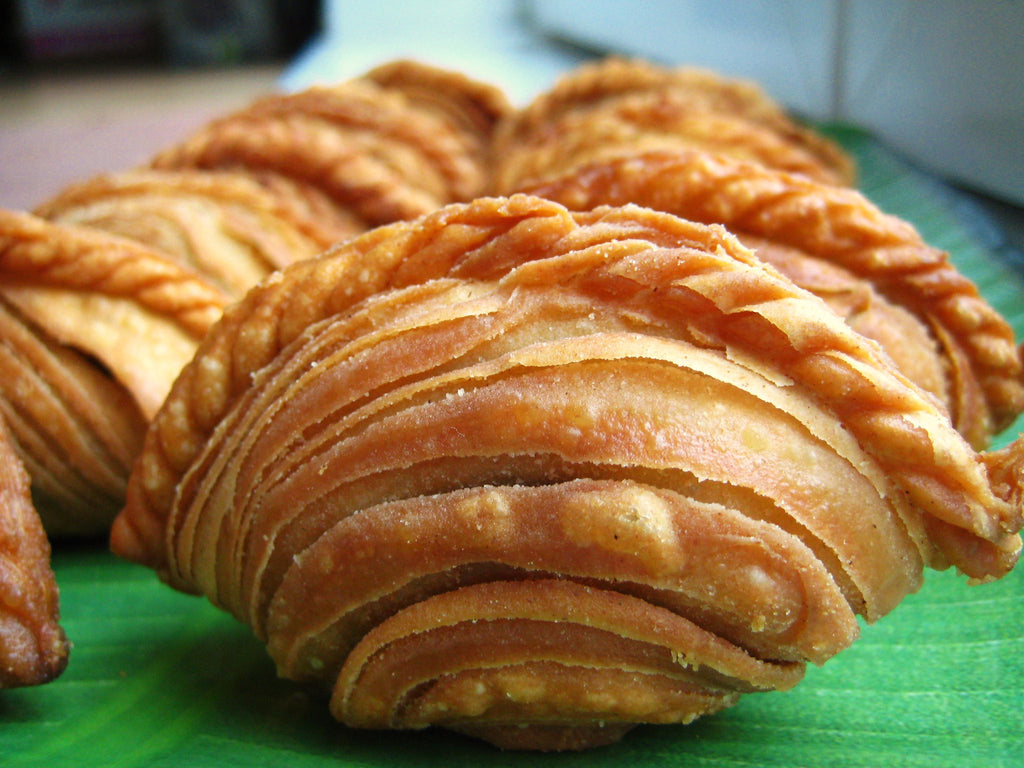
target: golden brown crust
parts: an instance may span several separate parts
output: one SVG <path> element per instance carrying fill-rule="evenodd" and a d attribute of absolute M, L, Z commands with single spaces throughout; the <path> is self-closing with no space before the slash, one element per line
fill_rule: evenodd
<path fill-rule="evenodd" d="M 136 456 L 149 417 L 158 409 L 178 372 L 191 357 L 201 337 L 220 314 L 228 298 L 203 279 L 155 251 L 136 242 L 88 228 L 55 224 L 26 213 L 0 210 L 0 365 L 4 374 L 0 395 L 23 461 L 30 472 L 41 515 L 51 535 L 93 535 L 105 533 L 123 500 L 129 469 Z"/>
<path fill-rule="evenodd" d="M 363 728 L 420 728 L 438 723 L 514 749 L 583 749 L 618 738 L 633 722 L 687 722 L 735 703 L 739 691 L 786 690 L 800 681 L 801 665 L 764 663 L 746 656 L 676 614 L 614 591 L 595 589 L 564 580 L 529 580 L 486 583 L 454 590 L 420 602 L 376 626 L 350 654 L 334 688 L 331 709 L 338 719 Z M 515 725 L 518 735 L 506 732 Z"/>
<path fill-rule="evenodd" d="M 909 311 L 931 338 L 927 346 L 910 350 L 902 332 L 921 333 L 903 322 L 901 332 L 886 345 L 893 357 L 904 358 L 904 370 L 910 375 L 914 365 L 927 364 L 913 378 L 945 401 L 958 428 L 977 447 L 982 447 L 1024 410 L 1024 369 L 1011 326 L 981 297 L 976 287 L 951 264 L 947 254 L 927 245 L 910 224 L 880 211 L 859 193 L 725 157 L 696 152 L 650 152 L 580 167 L 556 179 L 524 189 L 576 209 L 633 202 L 699 221 L 723 224 L 802 285 L 825 296 L 828 288 L 819 269 L 808 269 L 808 261 L 788 261 L 778 246 L 840 268 L 891 304 Z M 901 328 L 887 319 L 873 322 L 874 337 L 881 341 Z M 914 363 L 913 356 L 926 356 L 931 346 L 938 362 Z M 940 363 L 943 381 L 935 380 Z"/>
<path fill-rule="evenodd" d="M 230 295 L 238 297 L 273 270 L 299 259 L 313 256 L 340 239 L 358 233 L 354 227 L 343 229 L 323 224 L 291 202 L 289 196 L 276 194 L 245 174 L 225 172 L 139 170 L 103 175 L 68 187 L 35 210 L 35 214 L 59 224 L 91 227 L 141 242 L 173 258 L 202 275 Z"/>
<path fill-rule="evenodd" d="M 925 323 L 904 307 L 890 301 L 878 292 L 870 281 L 855 275 L 839 266 L 781 242 L 744 233 L 738 235 L 743 243 L 753 249 L 760 258 L 772 265 L 800 286 L 819 296 L 857 332 L 881 344 L 903 373 L 945 405 L 953 404 L 945 361 L 938 342 Z M 958 424 L 976 447 L 981 448 L 987 444 L 985 413 L 965 418 L 961 412 Z M 981 403 L 980 395 L 970 402 Z"/>
<path fill-rule="evenodd" d="M 329 87 L 317 86 L 295 93 L 267 96 L 238 111 L 213 121 L 185 141 L 158 154 L 152 161 L 153 168 L 233 168 L 257 175 L 268 173 L 290 179 L 297 185 L 311 186 L 330 199 L 339 210 L 357 215 L 364 228 L 413 218 L 454 200 L 466 199 L 480 193 L 486 181 L 473 139 L 429 108 L 419 107 L 398 91 L 387 90 L 369 80 L 357 79 Z"/>
<path fill-rule="evenodd" d="M 740 115 L 706 112 L 701 105 L 694 105 L 683 94 L 624 94 L 598 110 L 569 113 L 547 128 L 537 138 L 502 152 L 495 176 L 495 191 L 506 193 L 560 174 L 581 164 L 654 150 L 704 150 L 819 179 L 830 184 L 838 183 L 831 174 L 820 171 L 820 160 L 801 146 L 796 146 L 767 126 L 752 122 Z"/>
<path fill-rule="evenodd" d="M 166 406 L 157 413 L 147 436 L 146 459 L 137 466 L 136 481 L 128 489 L 130 513 L 118 516 L 112 532 L 114 547 L 124 556 L 159 570 L 166 579 L 167 557 L 163 542 L 166 517 L 178 478 L 190 466 L 207 437 L 251 383 L 251 375 L 274 359 L 278 352 L 311 325 L 326 316 L 341 313 L 368 296 L 389 287 L 416 283 L 440 275 L 468 248 L 463 238 L 476 228 L 481 244 L 527 221 L 536 244 L 524 257 L 557 241 L 576 227 L 562 205 L 518 198 L 497 206 L 486 200 L 467 206 L 449 206 L 413 223 L 400 222 L 374 230 L 339 245 L 321 257 L 288 267 L 252 290 L 240 303 L 227 309 L 224 320 L 213 327 L 196 352 L 217 365 L 186 364 L 167 399 L 180 406 Z M 494 264 L 495 275 L 511 264 Z"/>
<path fill-rule="evenodd" d="M 614 215 L 604 211 L 572 214 L 555 204 L 523 196 L 506 199 L 485 199 L 444 209 L 414 224 L 393 225 L 348 242 L 321 258 L 284 271 L 253 292 L 218 324 L 204 342 L 196 361 L 186 367 L 163 410 L 147 438 L 146 472 L 155 471 L 155 477 L 140 477 L 135 490 L 149 499 L 136 498 L 134 512 L 124 519 L 145 519 L 147 507 L 161 519 L 170 503 L 170 491 L 218 422 L 251 384 L 251 375 L 269 362 L 311 324 L 344 311 L 372 293 L 449 274 L 466 279 L 494 279 L 518 263 L 578 248 L 589 237 L 600 238 L 613 229 Z M 899 418 L 877 419 L 872 407 L 885 409 L 886 396 L 923 411 L 939 430 L 944 417 L 925 396 L 897 376 L 884 386 L 859 372 L 864 360 L 887 370 L 887 359 L 855 334 L 828 325 L 828 313 L 817 335 L 800 330 L 800 346 L 772 338 L 739 337 L 727 344 L 743 343 L 752 357 L 769 357 L 792 379 L 801 371 L 826 400 L 841 386 L 861 388 L 864 399 L 841 397 L 833 404 L 850 429 L 862 424 L 869 444 L 890 428 L 905 451 L 916 441 L 900 434 Z M 629 209 L 631 217 L 619 213 L 624 231 L 654 240 L 684 236 L 677 231 L 659 232 L 653 222 L 684 226 L 672 217 L 659 218 L 654 212 Z M 988 497 L 983 478 L 968 479 L 979 465 L 964 445 L 944 434 L 944 440 L 965 462 L 960 480 L 947 476 L 946 482 L 965 484 Z M 919 449 L 905 455 L 879 442 L 877 448 L 904 468 L 913 486 L 914 462 L 925 456 L 936 461 L 929 438 L 923 436 Z M 777 307 L 803 294 L 783 277 L 758 270 L 777 293 Z M 141 545 L 138 558 L 158 565 L 167 556 L 158 538 Z M 843 362 L 825 348 L 814 352 L 817 344 L 836 344 L 856 349 L 860 362 Z M 940 511 L 943 502 L 921 486 L 919 501 Z M 998 515 L 1012 529 L 1015 513 L 1006 509 Z M 989 522 L 987 534 L 994 535 L 1002 523 Z M 761 264 L 750 254 L 748 267 Z M 769 321 L 786 326 L 781 316 Z M 559 274 L 551 274 L 552 284 L 559 283 Z M 831 374 L 822 381 L 823 369 Z"/>
<path fill-rule="evenodd" d="M 401 59 L 382 64 L 366 72 L 361 79 L 372 82 L 389 91 L 401 93 L 417 106 L 428 109 L 459 128 L 476 148 L 474 153 L 482 163 L 489 160 L 492 140 L 498 125 L 512 114 L 514 109 L 504 92 L 491 84 L 476 80 L 462 73 L 430 65 L 416 60 Z"/>
<path fill-rule="evenodd" d="M 59 622 L 59 596 L 55 577 L 50 565 L 50 547 L 41 523 L 32 506 L 28 478 L 11 441 L 4 419 L 0 415 L 0 689 L 46 683 L 60 675 L 68 662 L 69 646 Z"/>
<path fill-rule="evenodd" d="M 566 112 L 595 105 L 629 94 L 677 89 L 690 93 L 693 99 L 716 111 L 738 113 L 756 121 L 781 127 L 791 125 L 791 118 L 754 83 L 737 79 L 725 78 L 710 70 L 691 67 L 668 67 L 637 59 L 611 56 L 579 66 L 562 77 L 550 88 L 538 96 L 517 115 L 515 121 L 502 128 L 502 135 L 521 139 L 522 134 L 536 131 Z"/>
<path fill-rule="evenodd" d="M 369 628 L 373 617 L 418 603 L 439 591 L 509 575 L 521 578 L 553 574 L 649 600 L 700 621 L 705 629 L 756 656 L 781 661 L 825 661 L 851 642 L 857 631 L 852 612 L 830 574 L 797 537 L 739 511 L 649 484 L 614 480 L 573 480 L 536 486 L 480 486 L 373 506 L 338 523 L 307 547 L 288 571 L 268 607 L 269 624 L 256 627 L 269 638 L 268 647 L 285 677 L 308 680 L 340 667 L 348 650 Z M 352 553 L 345 563 L 332 562 L 339 546 Z M 365 569 L 366 558 L 379 557 L 387 568 Z M 709 595 L 705 588 L 712 579 L 721 591 Z M 633 510 L 635 519 L 622 519 L 622 509 Z M 737 574 L 734 580 L 719 578 L 727 570 Z M 760 617 L 754 628 L 748 623 L 748 616 Z"/>
<path fill-rule="evenodd" d="M 631 205 L 574 213 L 548 200 L 519 195 L 449 206 L 415 222 L 381 228 L 276 274 L 224 315 L 185 370 L 153 423 L 111 538 L 116 553 L 152 565 L 175 587 L 204 594 L 254 628 L 286 677 L 321 680 L 334 689 L 332 712 L 357 727 L 450 726 L 508 746 L 588 746 L 618 736 L 633 722 L 685 722 L 728 705 L 745 691 L 789 688 L 807 662 L 822 663 L 857 636 L 856 612 L 875 621 L 919 586 L 923 567 L 955 565 L 977 579 L 998 578 L 1013 566 L 1020 550 L 1020 474 L 974 453 L 931 397 L 900 374 L 880 348 L 853 331 L 821 301 L 759 260 L 724 230 Z M 521 741 L 508 733 L 513 722 L 524 728 Z"/>
<path fill-rule="evenodd" d="M 146 423 L 129 393 L 91 360 L 56 341 L 0 298 L 0 414 L 5 416 L 19 454 L 31 478 L 34 500 L 47 532 L 52 536 L 105 534 L 123 502 L 130 468 L 142 444 Z"/>
<path fill-rule="evenodd" d="M 578 67 L 501 125 L 495 137 L 496 170 L 494 192 L 505 195 L 585 162 L 653 148 L 700 148 L 754 160 L 769 166 L 802 173 L 828 184 L 851 185 L 855 177 L 851 157 L 820 133 L 800 125 L 752 83 L 727 79 L 702 69 L 660 67 L 646 62 L 613 58 Z"/>
<path fill-rule="evenodd" d="M 98 359 L 132 393 L 146 417 L 157 410 L 177 373 L 192 354 L 199 340 L 220 314 L 228 298 L 202 278 L 155 251 L 133 241 L 88 228 L 58 225 L 26 213 L 0 210 L 0 295 L 20 312 L 59 341 Z"/>

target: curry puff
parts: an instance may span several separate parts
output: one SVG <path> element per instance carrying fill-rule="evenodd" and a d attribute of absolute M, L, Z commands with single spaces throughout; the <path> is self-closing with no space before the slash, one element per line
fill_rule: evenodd
<path fill-rule="evenodd" d="M 158 170 L 193 169 L 241 171 L 268 187 L 299 201 L 309 200 L 308 208 L 362 230 L 395 221 L 411 219 L 454 201 L 467 200 L 484 193 L 490 181 L 488 158 L 492 130 L 512 107 L 498 88 L 460 75 L 413 62 L 397 63 L 331 86 L 318 85 L 297 92 L 268 95 L 239 110 L 213 120 L 192 135 L 158 153 L 149 164 Z"/>
<path fill-rule="evenodd" d="M 501 123 L 494 136 L 495 152 L 494 192 L 505 195 L 585 163 L 653 150 L 702 150 L 804 175 L 822 183 L 849 186 L 856 181 L 855 163 L 844 150 L 821 133 L 796 121 L 787 111 L 752 82 L 724 77 L 710 71 L 691 67 L 666 67 L 643 61 L 611 57 L 577 67 Z"/>
<path fill-rule="evenodd" d="M 856 640 L 859 617 L 876 622 L 920 586 L 925 568 L 956 568 L 979 582 L 1000 578 L 1015 565 L 1021 544 L 1024 447 L 1019 441 L 999 451 L 978 453 L 953 426 L 941 405 L 823 302 L 760 260 L 726 229 L 631 205 L 576 212 L 535 196 L 517 195 L 446 206 L 414 222 L 381 227 L 274 275 L 225 312 L 181 374 L 149 429 L 111 540 L 116 553 L 155 568 L 170 585 L 205 596 L 253 628 L 284 677 L 325 685 L 334 717 L 361 729 L 445 727 L 512 749 L 581 749 L 618 740 L 636 723 L 684 723 L 731 705 L 744 693 L 788 689 L 800 682 L 806 663 L 822 664 Z"/>
<path fill-rule="evenodd" d="M 190 360 L 198 344 L 228 302 L 228 296 L 198 274 L 138 242 L 90 228 L 52 223 L 27 213 L 0 210 L 0 408 L 7 419 L 18 451 L 31 477 L 39 511 L 50 534 L 104 534 L 123 502 L 128 473 L 141 445 L 148 419 L 156 412 L 181 368 Z"/>

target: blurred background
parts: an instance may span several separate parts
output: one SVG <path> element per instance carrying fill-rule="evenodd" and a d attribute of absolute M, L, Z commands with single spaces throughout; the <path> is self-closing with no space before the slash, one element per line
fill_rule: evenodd
<path fill-rule="evenodd" d="M 223 0 L 5 0 L 0 5 L 3 28 L 3 56 L 8 66 L 51 67 L 56 64 L 130 61 L 139 64 L 161 65 L 230 64 L 285 58 L 295 53 L 322 29 L 322 3 L 317 0 L 249 0 L 234 2 Z"/>
<path fill-rule="evenodd" d="M 664 63 L 706 66 L 726 75 L 752 79 L 798 115 L 814 121 L 854 123 L 985 206 L 1018 249 L 1024 242 L 1024 34 L 1024 3 L 1011 0 L 655 0 L 628 3 L 599 0 L 415 0 L 389 3 L 345 0 L 0 0 L 0 206 L 29 208 L 63 183 L 137 162 L 211 116 L 234 108 L 269 90 L 290 89 L 352 77 L 385 60 L 408 56 L 459 69 L 501 86 L 522 104 L 573 65 L 610 52 L 641 56 Z"/>

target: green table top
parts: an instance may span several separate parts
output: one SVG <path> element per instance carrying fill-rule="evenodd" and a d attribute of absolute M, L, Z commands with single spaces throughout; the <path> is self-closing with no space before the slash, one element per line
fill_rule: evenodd
<path fill-rule="evenodd" d="M 202 599 L 179 594 L 159 583 L 150 571 L 115 559 L 101 544 L 56 545 L 53 562 L 61 591 L 63 625 L 74 646 L 67 671 L 49 686 L 0 692 L 0 766 L 154 766 L 262 766 L 409 767 L 440 766 L 670 766 L 738 768 L 777 766 L 923 768 L 1024 766 L 1024 567 L 994 585 L 972 586 L 954 572 L 928 573 L 924 587 L 877 624 L 863 627 L 862 639 L 821 668 L 812 668 L 793 692 L 749 695 L 732 709 L 689 726 L 640 726 L 618 745 L 580 754 L 546 755 L 508 753 L 441 731 L 387 734 L 350 731 L 331 720 L 324 695 L 275 678 L 273 664 L 249 630 Z M 911 221 L 931 244 L 950 252 L 955 263 L 1012 322 L 1019 337 L 1024 338 L 1024 266 L 1008 260 L 965 199 L 906 164 L 860 131 L 827 129 L 858 158 L 861 190 L 883 209 Z M 997 441 L 1001 445 L 1024 428 L 1024 419 Z"/>

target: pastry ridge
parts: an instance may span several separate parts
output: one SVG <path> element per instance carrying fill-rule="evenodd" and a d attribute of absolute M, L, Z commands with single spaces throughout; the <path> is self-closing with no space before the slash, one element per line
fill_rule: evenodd
<path fill-rule="evenodd" d="M 183 141 L 158 153 L 150 163 L 157 170 L 190 167 L 209 169 L 228 168 L 260 177 L 281 178 L 299 188 L 310 188 L 337 207 L 340 215 L 357 217 L 363 230 L 398 220 L 413 219 L 452 201 L 469 199 L 483 192 L 487 183 L 486 158 L 481 149 L 483 127 L 469 130 L 458 116 L 463 105 L 488 104 L 488 109 L 504 112 L 505 108 L 486 85 L 411 62 L 405 68 L 383 69 L 331 86 L 314 86 L 298 92 L 268 95 L 237 111 L 214 120 Z M 420 88 L 430 88 L 432 81 L 444 86 L 431 101 L 420 95 Z"/>
<path fill-rule="evenodd" d="M 722 223 L 737 235 L 785 245 L 817 259 L 834 264 L 869 282 L 873 290 L 914 314 L 936 338 L 950 378 L 947 406 L 961 431 L 980 448 L 1024 411 L 1024 368 L 1011 326 L 980 296 L 976 286 L 955 269 L 946 253 L 928 246 L 910 224 L 880 211 L 855 190 L 823 185 L 807 179 L 725 157 L 695 152 L 650 152 L 587 165 L 523 190 L 580 209 L 633 202 L 699 221 Z M 959 378 L 976 382 L 965 393 Z M 889 347 L 895 358 L 900 352 Z"/>
<path fill-rule="evenodd" d="M 169 316 L 193 337 L 200 338 L 219 316 L 226 301 L 224 294 L 213 288 L 196 274 L 182 269 L 166 257 L 133 241 L 83 227 L 66 227 L 49 222 L 33 215 L 16 211 L 0 211 L 0 224 L 4 238 L 0 252 L 0 270 L 11 286 L 34 283 L 72 291 L 92 291 L 119 298 L 132 298 L 154 313 Z"/>
<path fill-rule="evenodd" d="M 639 60 L 610 57 L 577 67 L 501 124 L 495 136 L 495 194 L 509 194 L 583 161 L 623 154 L 630 155 L 641 149 L 702 147 L 741 157 L 752 157 L 767 165 L 802 172 L 822 182 L 849 186 L 856 180 L 853 160 L 837 145 L 818 132 L 797 123 L 753 82 L 724 78 L 711 71 L 697 68 L 660 66 Z"/>

